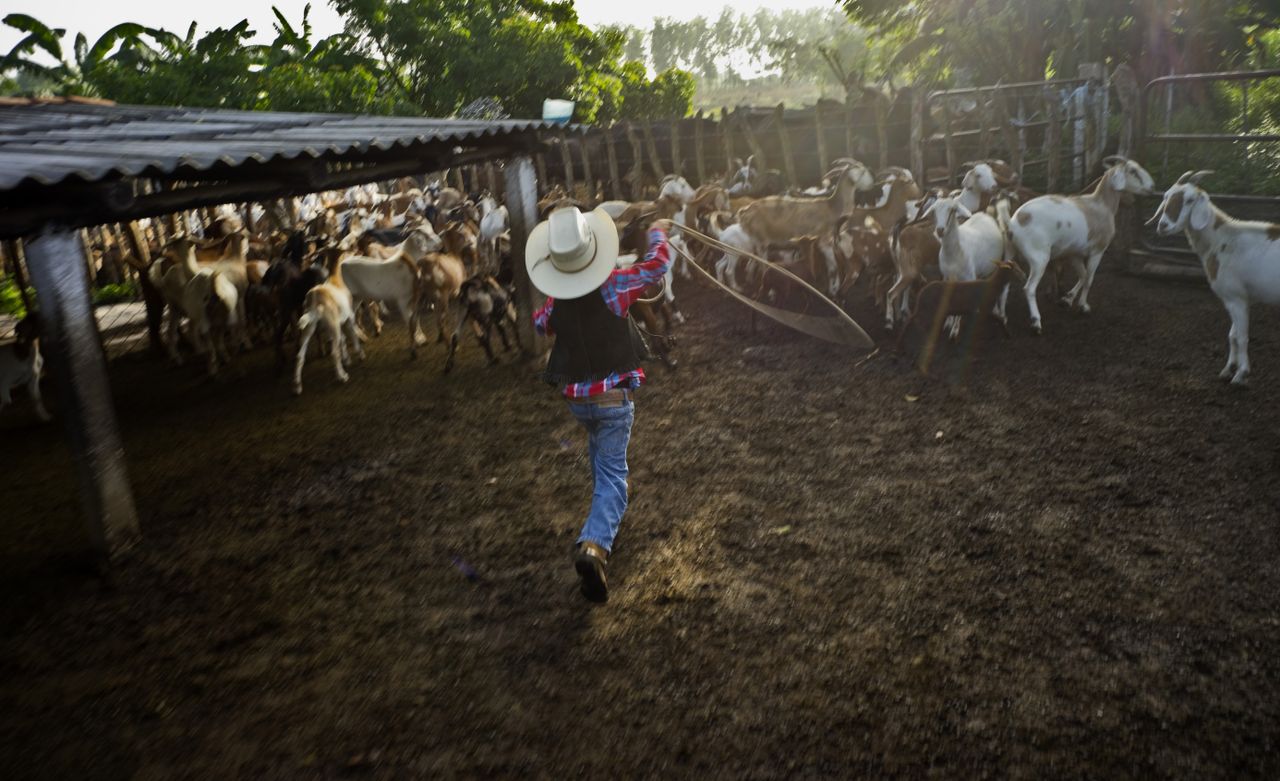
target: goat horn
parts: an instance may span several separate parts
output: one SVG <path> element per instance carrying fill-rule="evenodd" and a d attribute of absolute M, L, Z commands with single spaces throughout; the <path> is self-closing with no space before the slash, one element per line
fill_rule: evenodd
<path fill-rule="evenodd" d="M 1184 172 L 1175 183 L 1175 186 L 1186 184 L 1190 180 L 1193 175 L 1195 175 L 1193 171 L 1189 170 Z"/>
<path fill-rule="evenodd" d="M 1115 165 L 1127 163 L 1128 159 L 1122 156 L 1116 155 L 1105 157 L 1102 162 L 1104 166 L 1110 167 Z"/>
<path fill-rule="evenodd" d="M 1214 173 L 1214 170 L 1201 170 L 1190 176 L 1187 183 L 1193 184 L 1198 186 L 1204 178 Z"/>

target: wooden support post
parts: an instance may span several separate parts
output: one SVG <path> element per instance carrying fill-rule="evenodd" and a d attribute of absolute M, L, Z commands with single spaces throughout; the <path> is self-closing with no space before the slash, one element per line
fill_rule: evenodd
<path fill-rule="evenodd" d="M 598 193 L 596 183 L 593 174 L 591 163 L 591 153 L 588 142 L 588 136 L 579 136 L 577 144 L 579 150 L 588 197 L 591 201 L 595 201 Z"/>
<path fill-rule="evenodd" d="M 680 149 L 680 133 L 681 119 L 673 119 L 670 124 L 670 144 L 672 165 L 671 170 L 673 174 L 684 176 L 684 171 L 683 162 L 681 158 Z"/>
<path fill-rule="evenodd" d="M 707 177 L 704 154 L 703 129 L 703 113 L 700 109 L 696 114 L 693 121 L 696 168 L 696 172 L 699 186 L 707 183 Z"/>
<path fill-rule="evenodd" d="M 540 355 L 547 350 L 546 339 L 537 335 L 532 323 L 532 314 L 542 303 L 541 295 L 531 283 L 525 261 L 525 247 L 530 233 L 538 221 L 538 188 L 533 161 L 527 153 L 508 160 L 505 167 L 505 188 L 510 227 L 510 239 L 519 334 L 524 352 L 529 357 Z"/>
<path fill-rule="evenodd" d="M 455 165 L 450 171 L 453 182 L 453 187 L 459 191 L 465 194 L 466 190 L 465 184 L 462 173 L 461 167 Z"/>
<path fill-rule="evenodd" d="M 569 140 L 566 134 L 562 130 L 558 137 L 564 172 L 565 189 L 570 198 L 576 198 L 575 187 L 574 166 L 569 147 Z"/>
<path fill-rule="evenodd" d="M 645 122 L 643 126 L 643 134 L 650 159 L 652 169 L 655 175 L 656 180 L 661 181 L 666 175 L 662 165 L 660 157 L 657 150 L 655 140 L 652 129 L 652 122 Z"/>
<path fill-rule="evenodd" d="M 726 159 L 726 180 L 731 180 L 736 173 L 735 162 L 736 158 L 732 132 L 732 113 L 727 106 L 722 108 L 722 112 L 720 116 L 720 128 Z"/>
<path fill-rule="evenodd" d="M 105 560 L 126 550 L 139 536 L 138 520 L 111 396 L 99 331 L 94 317 L 78 239 L 74 232 L 48 227 L 26 246 L 31 260 L 29 268 L 40 300 L 42 349 L 58 388 L 58 413 L 67 434 L 78 479 L 91 548 Z"/>
<path fill-rule="evenodd" d="M 643 180 L 642 167 L 643 155 L 638 135 L 632 122 L 626 122 L 626 131 L 632 151 L 632 167 L 629 175 L 631 179 L 631 200 L 640 200 L 643 196 L 642 178 Z"/>
<path fill-rule="evenodd" d="M 814 119 L 817 147 L 817 152 L 819 160 L 819 170 L 824 173 L 831 162 L 829 157 L 826 143 L 825 130 L 822 119 L 822 101 L 820 100 L 814 105 Z"/>
<path fill-rule="evenodd" d="M 777 128 L 782 155 L 785 178 L 788 184 L 794 186 L 798 184 L 795 172 L 794 160 L 790 144 L 790 140 L 785 121 L 785 105 L 780 102 L 775 108 L 774 118 Z"/>
<path fill-rule="evenodd" d="M 927 104 L 927 97 L 925 91 L 916 87 L 913 91 L 910 119 L 910 166 L 913 174 L 922 187 L 930 186 L 925 177 L 926 172 L 925 123 Z"/>
<path fill-rule="evenodd" d="M 622 199 L 626 197 L 621 180 L 615 143 L 614 126 L 604 130 L 607 160 L 612 191 L 610 196 L 614 199 Z"/>

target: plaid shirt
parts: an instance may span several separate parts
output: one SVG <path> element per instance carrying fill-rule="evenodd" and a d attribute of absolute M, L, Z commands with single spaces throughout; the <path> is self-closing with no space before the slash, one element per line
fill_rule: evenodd
<path fill-rule="evenodd" d="M 672 257 L 665 230 L 654 229 L 649 232 L 649 249 L 645 258 L 629 267 L 616 269 L 599 289 L 611 311 L 619 317 L 626 317 L 630 307 L 641 295 L 646 288 L 659 282 L 670 269 Z M 634 390 L 644 382 L 645 376 L 642 367 L 629 372 L 614 373 L 599 381 L 568 384 L 563 388 L 563 395 L 569 399 L 589 398 L 618 387 Z M 555 301 L 549 297 L 546 302 L 533 316 L 534 324 L 539 334 L 554 335 L 549 322 Z"/>

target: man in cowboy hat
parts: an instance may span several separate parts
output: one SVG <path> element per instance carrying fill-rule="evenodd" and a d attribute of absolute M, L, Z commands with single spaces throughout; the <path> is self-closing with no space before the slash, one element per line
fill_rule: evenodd
<path fill-rule="evenodd" d="M 618 267 L 619 238 L 614 220 L 601 208 L 585 214 L 572 205 L 555 210 L 531 232 L 526 248 L 526 263 L 533 286 L 550 297 L 533 316 L 538 332 L 556 337 L 543 378 L 559 386 L 571 412 L 587 431 L 595 486 L 591 507 L 575 549 L 574 562 L 584 597 L 600 603 L 607 600 L 606 566 L 627 502 L 627 450 L 634 413 L 632 394 L 645 379 L 627 310 L 646 288 L 662 280 L 673 260 L 667 238 L 670 220 L 658 220 L 650 227 L 648 252 L 643 260 L 623 269 Z"/>

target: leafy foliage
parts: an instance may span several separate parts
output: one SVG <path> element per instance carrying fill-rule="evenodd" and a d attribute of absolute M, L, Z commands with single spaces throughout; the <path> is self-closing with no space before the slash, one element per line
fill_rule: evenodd
<path fill-rule="evenodd" d="M 986 83 L 1038 80 L 1047 76 L 1074 77 L 1079 62 L 1129 62 L 1143 79 L 1174 72 L 1200 72 L 1239 65 L 1246 60 L 1256 31 L 1275 27 L 1280 18 L 1280 1 L 1267 0 L 1044 0 L 919 0 L 908 4 L 892 0 L 843 0 L 843 6 L 853 20 L 897 40 L 901 47 L 889 67 L 909 69 L 928 81 L 958 80 Z"/>
<path fill-rule="evenodd" d="M 592 31 L 580 23 L 571 3 L 536 0 L 334 0 L 334 6 L 347 17 L 347 32 L 315 40 L 307 7 L 296 25 L 274 8 L 276 37 L 269 46 L 251 44 L 255 34 L 246 21 L 199 35 L 195 22 L 182 34 L 127 22 L 113 28 L 92 44 L 78 36 L 70 59 L 63 58 L 64 31 L 22 14 L 9 14 L 3 22 L 23 33 L 23 39 L 0 62 L 5 90 L 95 95 L 126 103 L 201 106 L 247 109 L 448 116 L 479 99 L 498 100 L 512 116 L 538 116 L 544 98 L 565 97 L 577 101 L 576 121 L 589 122 L 650 115 L 657 110 L 680 116 L 691 111 L 692 80 L 685 74 L 666 72 L 651 80 L 621 64 L 627 33 L 614 27 Z"/>

